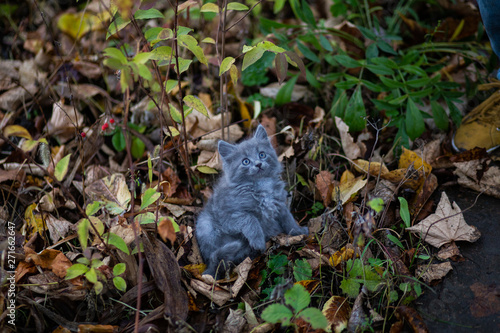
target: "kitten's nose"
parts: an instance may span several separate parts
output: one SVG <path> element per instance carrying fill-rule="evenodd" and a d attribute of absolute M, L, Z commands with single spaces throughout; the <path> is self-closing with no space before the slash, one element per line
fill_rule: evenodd
<path fill-rule="evenodd" d="M 260 169 L 261 169 L 262 163 L 257 163 L 256 166 L 257 167 Z"/>

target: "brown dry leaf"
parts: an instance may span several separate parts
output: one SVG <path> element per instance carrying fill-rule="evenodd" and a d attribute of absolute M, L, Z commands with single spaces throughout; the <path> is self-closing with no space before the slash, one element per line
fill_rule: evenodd
<path fill-rule="evenodd" d="M 416 190 L 420 187 L 432 170 L 432 167 L 425 161 L 418 154 L 403 147 L 403 152 L 400 158 L 397 169 L 385 174 L 382 174 L 382 178 L 389 180 L 395 183 L 402 183 L 402 187 L 411 188 Z"/>
<path fill-rule="evenodd" d="M 454 261 L 459 261 L 464 260 L 455 242 L 453 242 L 443 245 L 437 254 L 436 257 L 441 260 L 451 259 Z"/>
<path fill-rule="evenodd" d="M 47 124 L 46 129 L 49 135 L 54 135 L 58 137 L 61 143 L 64 143 L 73 138 L 76 132 L 79 128 L 83 127 L 84 123 L 84 119 L 82 114 L 76 110 L 73 106 L 69 105 L 65 105 L 63 99 L 53 104 L 53 110 L 51 118 Z"/>
<path fill-rule="evenodd" d="M 351 312 L 351 308 L 348 301 L 345 297 L 339 296 L 334 295 L 327 301 L 323 307 L 322 312 L 325 316 L 327 320 L 328 324 L 327 328 L 329 328 L 332 332 L 339 333 L 346 329 L 349 318 Z"/>
<path fill-rule="evenodd" d="M 470 288 L 473 292 L 475 297 L 470 306 L 471 314 L 476 318 L 480 318 L 489 316 L 495 314 L 500 313 L 500 287 L 495 284 L 492 284 L 487 286 L 477 282 L 470 286 Z"/>
<path fill-rule="evenodd" d="M 169 167 L 163 172 L 164 181 L 163 179 L 162 185 L 161 183 L 163 192 L 167 198 L 173 196 L 177 190 L 178 185 L 182 182 L 181 181 L 173 168 Z"/>
<path fill-rule="evenodd" d="M 315 181 L 315 185 L 320 194 L 323 201 L 325 207 L 328 207 L 332 199 L 332 194 L 334 186 L 333 180 L 333 176 L 329 171 L 323 170 L 325 171 L 320 171 L 320 173 L 316 176 Z"/>
<path fill-rule="evenodd" d="M 51 238 L 53 244 L 57 243 L 58 240 L 66 237 L 73 228 L 73 224 L 61 217 L 57 218 L 50 214 L 46 214 L 45 217 L 45 222 Z"/>
<path fill-rule="evenodd" d="M 235 268 L 235 272 L 237 272 L 238 276 L 236 280 L 232 286 L 226 290 L 219 285 L 213 285 L 214 282 L 212 277 L 209 275 L 203 275 L 203 279 L 211 284 L 206 283 L 203 281 L 195 279 L 191 280 L 190 284 L 193 289 L 210 299 L 215 303 L 220 306 L 224 305 L 228 301 L 232 298 L 236 297 L 241 289 L 245 284 L 250 270 L 252 266 L 252 260 L 249 258 L 247 258 L 242 262 Z"/>
<path fill-rule="evenodd" d="M 453 268 L 450 262 L 445 262 L 443 263 L 427 265 L 419 265 L 415 271 L 416 276 L 422 278 L 423 281 L 429 284 L 433 281 L 441 279 L 449 273 Z"/>
<path fill-rule="evenodd" d="M 70 260 L 60 251 L 52 249 L 47 249 L 38 254 L 34 253 L 27 255 L 25 261 L 34 265 L 37 265 L 44 269 L 50 269 L 56 275 L 60 278 L 64 278 L 66 275 L 66 270 L 73 265 Z"/>
<path fill-rule="evenodd" d="M 335 121 L 337 128 L 339 131 L 342 147 L 343 150 L 347 158 L 351 159 L 355 159 L 361 157 L 362 157 L 362 153 L 361 149 L 354 141 L 353 137 L 349 133 L 349 127 L 340 117 L 335 117 Z"/>
<path fill-rule="evenodd" d="M 463 186 L 467 187 L 479 192 L 484 192 L 484 193 L 500 199 L 500 167 L 488 165 L 486 171 L 484 171 L 485 167 L 480 160 L 474 160 L 466 162 L 453 163 L 456 168 L 454 174 L 458 176 L 458 183 Z M 478 178 L 478 177 L 482 172 L 482 177 Z"/>
<path fill-rule="evenodd" d="M 431 173 L 425 180 L 418 189 L 416 194 L 411 201 L 409 205 L 409 209 L 412 216 L 417 216 L 425 204 L 436 189 L 438 185 L 438 181 L 436 176 Z"/>
<path fill-rule="evenodd" d="M 164 218 L 159 222 L 158 227 L 158 233 L 165 243 L 167 239 L 172 243 L 173 245 L 176 239 L 176 235 L 174 227 L 171 220 L 168 218 Z"/>
<path fill-rule="evenodd" d="M 85 189 L 85 193 L 91 201 L 102 201 L 118 205 L 120 209 L 126 211 L 131 199 L 131 194 L 128 188 L 124 174 L 116 173 L 98 180 L 89 185 Z"/>
<path fill-rule="evenodd" d="M 418 224 L 412 227 L 405 229 L 417 234 L 425 241 L 435 247 L 438 248 L 447 243 L 454 241 L 464 241 L 475 242 L 481 235 L 479 231 L 476 227 L 467 224 L 458 205 L 454 201 L 452 206 L 445 192 L 442 192 L 441 198 L 434 214 L 432 214 Z"/>

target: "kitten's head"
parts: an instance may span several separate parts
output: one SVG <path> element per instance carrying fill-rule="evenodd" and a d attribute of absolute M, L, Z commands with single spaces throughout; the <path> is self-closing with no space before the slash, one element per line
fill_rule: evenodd
<path fill-rule="evenodd" d="M 230 144 L 224 141 L 219 141 L 218 148 L 220 154 L 222 158 L 224 171 L 226 176 L 232 182 L 250 182 L 258 178 L 277 177 L 281 174 L 281 165 L 278 160 L 277 156 L 267 136 L 267 134 L 263 126 L 259 125 L 253 137 L 239 144 L 235 145 Z"/>

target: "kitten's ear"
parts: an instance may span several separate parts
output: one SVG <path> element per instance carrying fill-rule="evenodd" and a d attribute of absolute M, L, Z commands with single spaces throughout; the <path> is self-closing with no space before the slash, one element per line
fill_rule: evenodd
<path fill-rule="evenodd" d="M 259 125 L 254 135 L 255 138 L 262 140 L 267 140 L 268 138 L 267 132 L 263 126 L 259 124 Z"/>
<path fill-rule="evenodd" d="M 220 140 L 218 143 L 218 150 L 220 154 L 223 159 L 227 159 L 227 158 L 236 148 L 235 146 L 224 141 Z"/>

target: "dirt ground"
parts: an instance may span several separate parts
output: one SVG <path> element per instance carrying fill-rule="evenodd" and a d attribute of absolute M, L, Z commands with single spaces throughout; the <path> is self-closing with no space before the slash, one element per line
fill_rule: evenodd
<path fill-rule="evenodd" d="M 453 270 L 439 283 L 417 300 L 418 306 L 417 308 L 425 320 L 430 332 L 500 332 L 500 200 L 486 195 L 481 195 L 473 207 L 465 211 L 469 207 L 473 205 L 478 193 L 458 186 L 443 188 L 435 193 L 439 199 L 440 191 L 445 190 L 451 201 L 456 201 L 462 210 L 467 224 L 476 226 L 482 234 L 481 238 L 475 243 L 460 242 L 458 245 L 464 258 L 463 262 L 452 262 Z"/>

